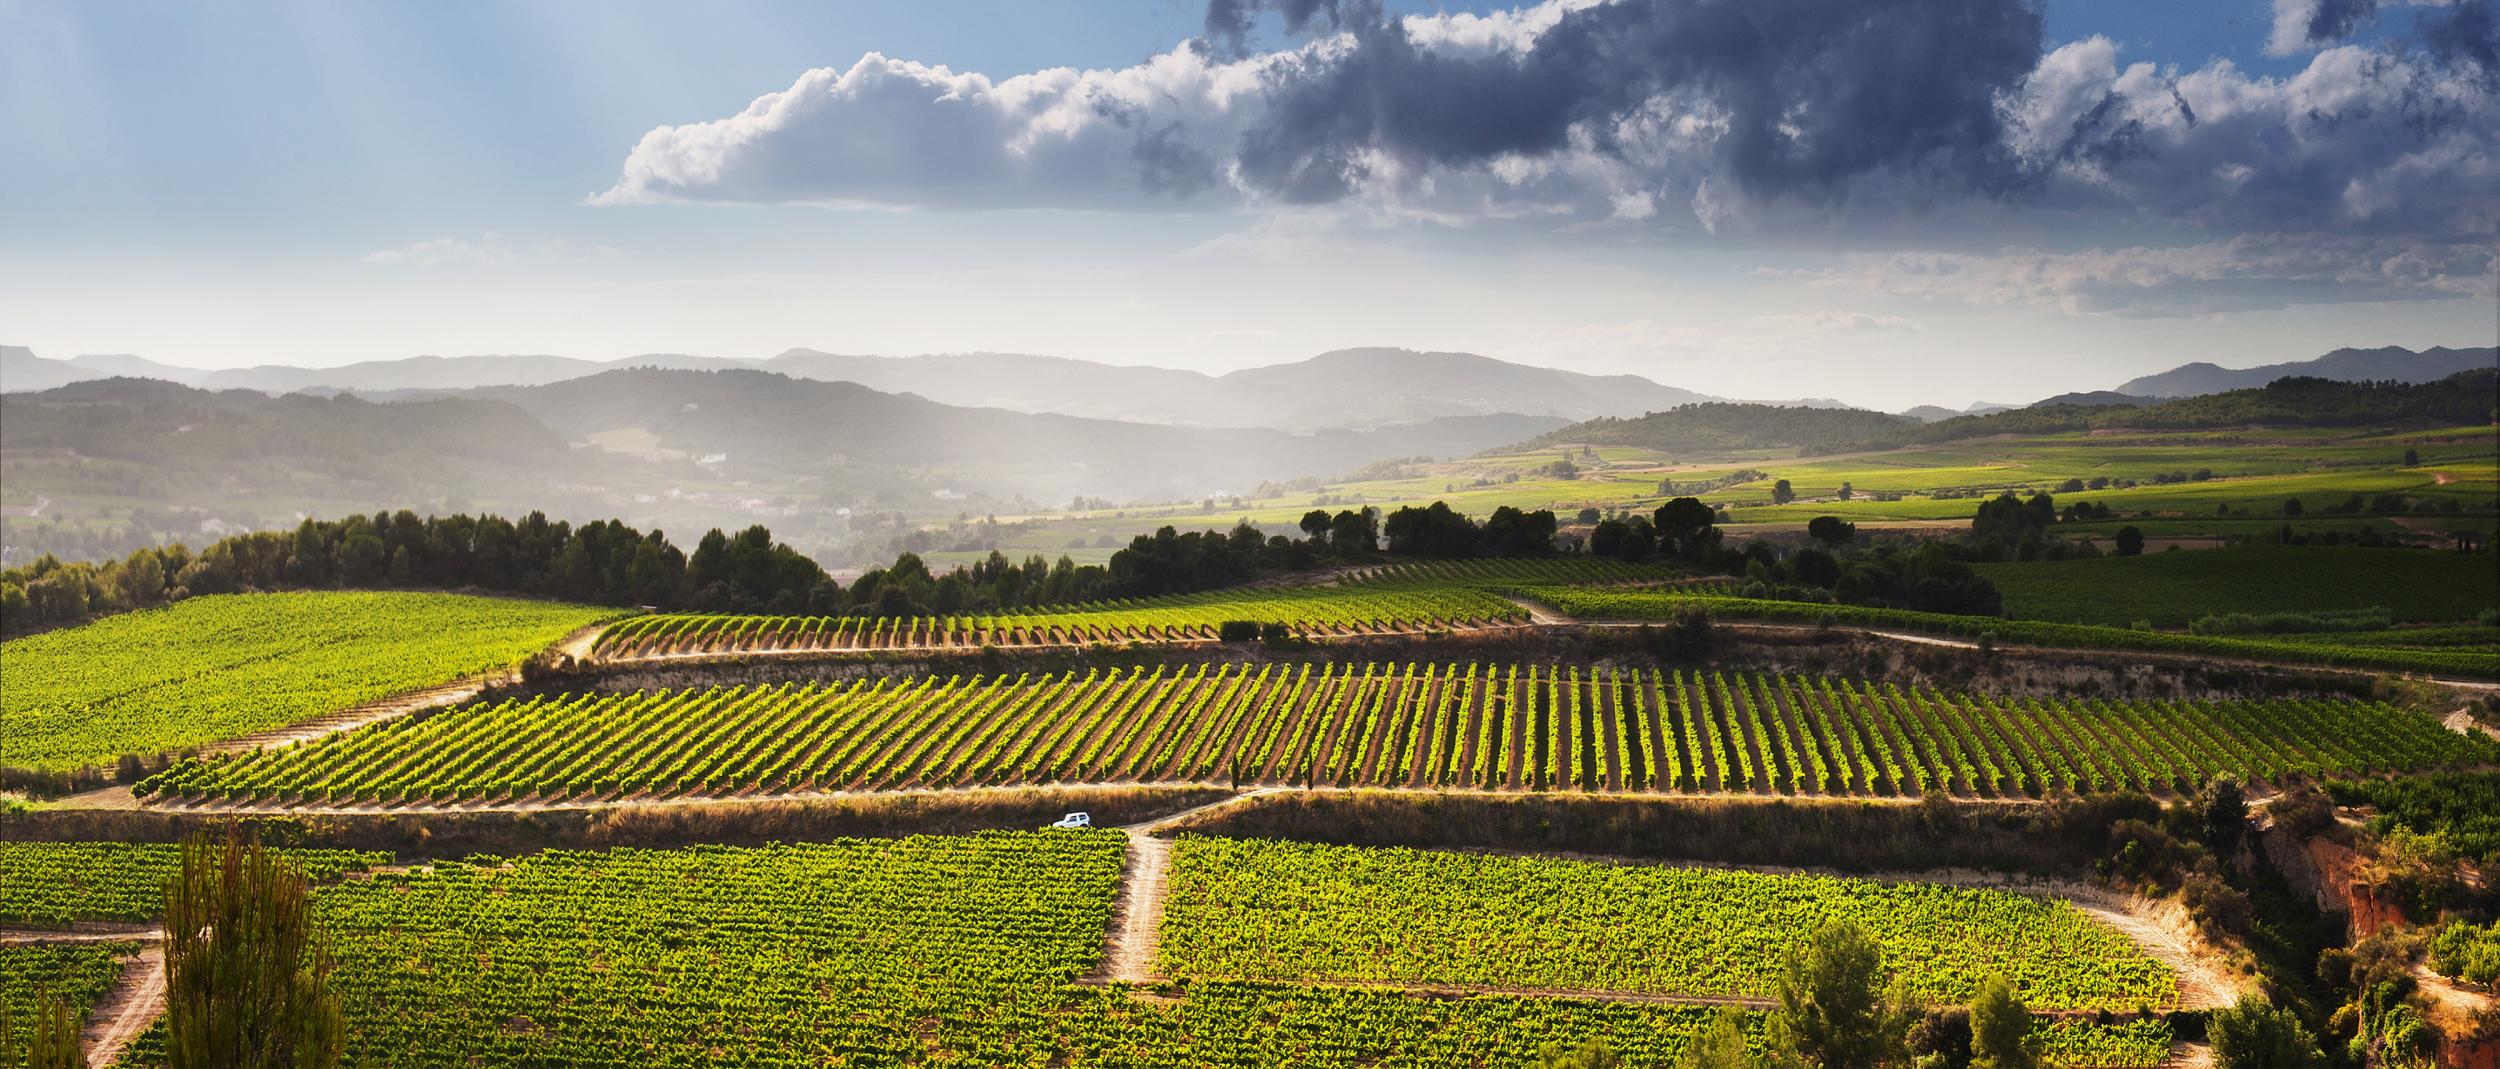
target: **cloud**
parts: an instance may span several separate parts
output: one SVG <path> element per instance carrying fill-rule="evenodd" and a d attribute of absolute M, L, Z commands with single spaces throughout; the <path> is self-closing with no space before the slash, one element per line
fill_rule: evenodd
<path fill-rule="evenodd" d="M 421 241 L 402 247 L 383 249 L 368 253 L 360 259 L 365 265 L 378 267 L 432 267 L 453 264 L 492 264 L 507 262 L 511 256 L 510 250 L 495 232 L 489 231 L 474 242 L 455 237 L 444 237 Z"/>
<path fill-rule="evenodd" d="M 1902 296 L 1982 304 L 2033 304 L 2080 315 L 2112 315 L 2134 318 L 2220 314 L 2287 307 L 2293 304 L 2471 299 L 2492 300 L 2500 255 L 2478 243 L 2431 244 L 2385 239 L 2308 240 L 2243 237 L 2181 246 L 2132 246 L 2061 252 L 2014 246 L 1986 254 L 1918 252 L 1858 256 L 1847 266 L 1808 275 L 1817 284 Z"/>
<path fill-rule="evenodd" d="M 2218 237 L 2266 238 L 2272 251 L 2306 240 L 2323 252 L 2378 238 L 2469 244 L 2500 235 L 2500 46 L 2490 0 L 2417 0 L 2409 35 L 2365 45 L 2345 41 L 2391 0 L 2277 0 L 2273 43 L 2316 53 L 2289 77 L 2255 76 L 2222 59 L 2191 69 L 2125 60 L 2118 43 L 2099 37 L 2048 46 L 2036 7 L 2022 0 L 1893 0 L 1874 18 L 1859 0 L 1556 0 L 1497 13 L 1385 17 L 1370 0 L 1214 0 L 1203 37 L 1126 69 L 1038 71 L 1000 79 L 871 54 L 844 69 L 818 68 L 728 118 L 650 130 L 594 203 L 708 202 L 795 203 L 893 210 L 1055 209 L 1249 212 L 1264 220 L 1313 215 L 1380 225 L 1517 226 L 1573 235 L 1603 227 L 1629 234 L 1899 247 L 1903 237 L 1967 248 L 2006 218 L 2029 214 L 2055 231 L 2173 233 L 2187 247 L 2245 249 Z M 1284 47 L 1252 50 L 1253 28 L 1270 15 L 1291 36 Z M 2267 278 L 2280 257 L 2241 272 Z M 2471 260 L 2432 249 L 2434 265 Z"/>

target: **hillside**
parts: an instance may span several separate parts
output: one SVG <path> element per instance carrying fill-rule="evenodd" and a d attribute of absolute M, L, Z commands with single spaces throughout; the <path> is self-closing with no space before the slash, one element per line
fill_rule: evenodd
<path fill-rule="evenodd" d="M 2344 382 L 2313 378 L 2281 378 L 2263 387 L 2178 399 L 2144 406 L 2071 404 L 2043 406 L 1940 421 L 1894 437 L 1879 436 L 1830 444 L 1834 451 L 1956 440 L 1998 434 L 2038 434 L 2110 429 L 2185 430 L 2255 425 L 2332 427 L 2402 422 L 2469 424 L 2490 422 L 2500 371 L 2477 369 L 2424 384 Z"/>
<path fill-rule="evenodd" d="M 1521 451 L 1559 444 L 1630 446 L 1661 451 L 1673 456 L 1727 454 L 1758 450 L 1813 450 L 1834 442 L 1877 440 L 1900 436 L 1919 426 L 1915 418 L 1856 409 L 1793 408 L 1737 403 L 1716 402 L 1689 405 L 1630 419 L 1601 418 L 1566 427 L 1517 446 Z"/>
<path fill-rule="evenodd" d="M 2462 348 L 2434 347 L 2417 352 L 2396 345 L 2370 349 L 2342 348 L 2310 360 L 2279 363 L 2243 369 L 2227 369 L 2208 362 L 2194 362 L 2161 373 L 2132 379 L 2118 386 L 2114 393 L 2153 398 L 2178 398 L 2260 387 L 2282 377 L 2301 376 L 2341 381 L 2394 381 L 2417 383 L 2435 381 L 2463 371 L 2493 367 L 2500 359 L 2500 350 L 2494 347 Z"/>
<path fill-rule="evenodd" d="M 473 391 L 470 396 L 510 402 L 574 440 L 647 433 L 653 447 L 713 461 L 725 473 L 762 476 L 830 473 L 861 464 L 916 468 L 956 487 L 1048 499 L 1075 494 L 1129 498 L 1191 497 L 1275 479 L 1339 470 L 1393 457 L 1471 452 L 1555 426 L 1560 420 L 1508 415 L 1437 420 L 1374 431 L 1341 431 L 1296 435 L 1271 430 L 1180 427 L 956 406 L 845 382 L 821 382 L 750 370 L 702 371 L 633 368 L 543 386 Z"/>
<path fill-rule="evenodd" d="M 1415 455 L 1462 455 L 1555 428 L 1560 419 L 1505 415 L 1454 417 L 1380 430 L 1294 435 L 1272 430 L 1188 428 L 959 407 L 847 383 L 813 382 L 757 371 L 627 369 L 541 386 L 502 387 L 385 403 L 353 397 L 205 390 L 143 379 L 110 379 L 0 397 L 0 458 L 12 504 L 5 534 L 10 561 L 47 551 L 90 557 L 236 527 L 290 528 L 304 515 L 331 517 L 384 506 L 447 511 L 481 508 L 580 519 L 614 516 L 670 530 L 769 522 L 812 550 L 833 553 L 851 541 L 891 535 L 854 524 L 852 512 L 906 518 L 1030 510 L 1080 495 L 1123 502 L 1188 500 Z"/>

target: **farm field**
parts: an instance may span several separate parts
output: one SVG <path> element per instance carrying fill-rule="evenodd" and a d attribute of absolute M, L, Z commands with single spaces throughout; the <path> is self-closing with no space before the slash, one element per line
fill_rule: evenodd
<path fill-rule="evenodd" d="M 332 940 L 347 1031 L 346 1065 L 434 1069 L 447 1066 L 718 1064 L 722 1036 L 736 1036 L 742 1066 L 879 1064 L 1132 1066 L 1267 1065 L 1506 1065 L 1550 1036 L 1599 1037 L 1636 1064 L 1666 1064 L 1712 1017 L 1710 1008 L 1525 997 L 1421 998 L 1387 990 L 1195 979 L 1169 987 L 1165 1001 L 1136 1002 L 1119 988 L 1078 983 L 1102 956 L 1125 840 L 1115 833 L 1078 831 L 657 850 L 561 851 L 437 864 L 318 890 L 314 913 Z M 2167 1052 L 2170 1035 L 2161 1020 L 2040 1020 L 2035 1030 L 2062 1066 L 2151 1066 Z"/>
<path fill-rule="evenodd" d="M 2066 902 L 1997 891 L 1834 877 L 1247 840 L 1188 838 L 1176 845 L 1159 964 L 1166 975 L 1225 979 L 1316 980 L 1675 995 L 1767 997 L 1775 993 L 1782 957 L 1804 934 L 1836 919 L 1852 920 L 1877 939 L 1889 964 L 1909 979 L 1911 996 L 1932 1003 L 1966 1003 L 1992 974 L 2014 981 L 2034 1011 L 2168 1009 L 2179 996 L 2176 976 L 2121 935 Z"/>
<path fill-rule="evenodd" d="M 1608 791 L 1720 790 L 1820 794 L 1918 795 L 1934 790 L 1993 796 L 2038 795 L 2052 790 L 2181 789 L 2225 772 L 2252 779 L 2460 767 L 2500 759 L 2500 743 L 2449 732 L 2431 717 L 2375 702 L 2286 700 L 2135 703 L 2077 699 L 2002 699 L 1823 678 L 1557 666 L 1371 665 L 1163 666 L 1118 670 L 569 695 L 486 703 L 384 722 L 285 748 L 183 762 L 137 786 L 142 797 L 286 804 L 407 804 L 1018 784 L 1163 782 Z"/>
<path fill-rule="evenodd" d="M 508 668 L 580 628 L 622 615 L 618 610 L 519 600 L 404 592 L 300 592 L 199 597 L 0 644 L 0 766 L 50 771 L 111 764 L 121 755 L 171 752 L 303 721 L 402 692 Z"/>
<path fill-rule="evenodd" d="M 111 987 L 121 970 L 121 961 L 138 950 L 136 943 L 112 942 L 88 942 L 72 944 L 0 944 L 0 1012 L 11 1024 L 17 1044 L 24 1044 L 40 993 L 84 1011 Z"/>
<path fill-rule="evenodd" d="M 85 921 L 145 921 L 163 915 L 166 883 L 180 871 L 180 847 L 172 845 L 107 842 L 63 843 L 0 843 L 0 926 L 58 927 Z M 364 851 L 287 849 L 281 852 L 316 883 L 391 862 L 390 853 Z"/>
<path fill-rule="evenodd" d="M 2087 650 L 2133 650 L 2316 665 L 2391 669 L 2489 678 L 2500 677 L 2500 651 L 2475 640 L 2485 628 L 2447 629 L 2430 644 L 2415 643 L 2402 631 L 2255 636 L 2200 635 L 2085 624 L 2072 624 L 1734 596 L 1711 591 L 1603 590 L 1565 586 L 1519 586 L 1508 592 L 1538 602 L 1576 620 L 1603 622 L 1666 622 L 1693 611 L 1721 620 L 1755 620 L 1892 629 L 1957 636 L 1966 640 Z"/>
<path fill-rule="evenodd" d="M 1526 622 L 1526 610 L 1481 588 L 1526 582 L 1587 583 L 1663 582 L 1677 576 L 1674 570 L 1583 558 L 1423 563 L 1382 567 L 1366 578 L 1339 584 L 1269 586 L 982 615 L 917 618 L 662 614 L 627 621 L 604 631 L 593 652 L 614 659 L 690 654 L 800 650 L 913 649 L 1214 640 L 1225 621 L 1286 625 L 1298 634 L 1340 635 L 1471 628 Z"/>
<path fill-rule="evenodd" d="M 1386 510 L 1441 501 L 1462 512 L 1481 516 L 1498 507 L 1648 511 L 1663 502 L 1662 480 L 1694 485 L 1757 470 L 1763 477 L 1700 494 L 1703 501 L 1728 510 L 1736 530 L 1794 528 L 1817 515 L 1834 514 L 1872 528 L 1969 518 L 1979 499 L 2003 492 L 2055 492 L 2067 479 L 2135 481 L 2137 486 L 2058 494 L 2060 501 L 2090 501 L 2150 515 L 2168 537 L 2231 532 L 2248 521 L 2216 515 L 2223 508 L 2264 517 L 2270 533 L 2286 500 L 2300 499 L 2307 516 L 2290 522 L 2301 529 L 2393 528 L 2383 517 L 2320 515 L 2355 494 L 2396 493 L 2435 503 L 2454 499 L 2474 530 L 2500 527 L 2500 444 L 2487 426 L 2384 433 L 2367 429 L 2313 428 L 1994 438 L 1842 456 L 1808 457 L 1770 452 L 1687 458 L 1627 447 L 1600 447 L 1593 458 L 1577 447 L 1491 454 L 1411 466 L 1405 478 L 1328 482 L 1311 491 L 1247 501 L 1210 515 L 1194 504 L 1011 517 L 995 540 L 1011 557 L 1034 553 L 1099 562 L 1134 535 L 1164 524 L 1223 529 L 1242 519 L 1272 531 L 1286 531 L 1322 496 L 1335 508 L 1369 505 Z M 1540 477 L 1537 470 L 1567 456 L 1580 469 L 1575 479 Z M 1771 485 L 1789 479 L 1800 500 L 1785 506 L 1771 503 Z M 932 562 L 971 563 L 980 553 L 927 553 Z M 2155 478 L 2212 471 L 2212 480 L 2156 484 Z M 2418 466 L 2400 464 L 2408 447 L 2420 454 Z"/>
<path fill-rule="evenodd" d="M 2490 556 L 2435 550 L 2401 550 L 2342 547 L 2248 546 L 2205 552 L 1977 565 L 1977 572 L 1999 587 L 2008 617 L 2123 627 L 2141 619 L 2163 628 L 2182 627 L 2203 616 L 2233 613 L 2294 613 L 2385 608 L 2401 623 L 2466 621 L 2500 604 L 2500 581 Z"/>

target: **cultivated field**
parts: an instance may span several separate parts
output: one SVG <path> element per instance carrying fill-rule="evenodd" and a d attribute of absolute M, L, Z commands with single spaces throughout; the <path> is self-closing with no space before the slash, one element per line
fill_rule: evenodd
<path fill-rule="evenodd" d="M 622 615 L 615 610 L 539 602 L 422 593 L 306 592 L 203 597 L 0 644 L 0 767 L 60 770 L 113 763 L 119 755 L 175 751 L 297 723 L 391 695 L 506 669 L 577 629 Z"/>
<path fill-rule="evenodd" d="M 1623 791 L 1719 790 L 1915 796 L 1932 790 L 1996 796 L 2040 795 L 2052 790 L 2182 790 L 2223 773 L 2256 779 L 2455 767 L 2500 759 L 2500 744 L 2447 732 L 2435 719 L 2379 703 L 2281 700 L 2142 704 L 2083 700 L 2006 700 L 1819 678 L 1480 664 L 1237 667 L 1189 668 L 710 689 L 561 697 L 476 705 L 382 723 L 296 746 L 182 764 L 139 785 L 141 793 L 170 800 L 310 804 L 416 804 L 1082 782 L 1149 782 Z"/>

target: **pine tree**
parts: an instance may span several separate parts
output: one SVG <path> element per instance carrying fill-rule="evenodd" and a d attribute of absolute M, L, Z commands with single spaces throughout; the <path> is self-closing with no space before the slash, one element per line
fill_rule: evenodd
<path fill-rule="evenodd" d="M 342 1033 L 338 1000 L 328 990 L 330 963 L 327 946 L 312 931 L 307 883 L 301 869 L 231 829 L 222 843 L 200 835 L 184 845 L 181 874 L 168 887 L 166 915 L 167 1047 L 171 1069 L 329 1069 L 339 1063 Z"/>

